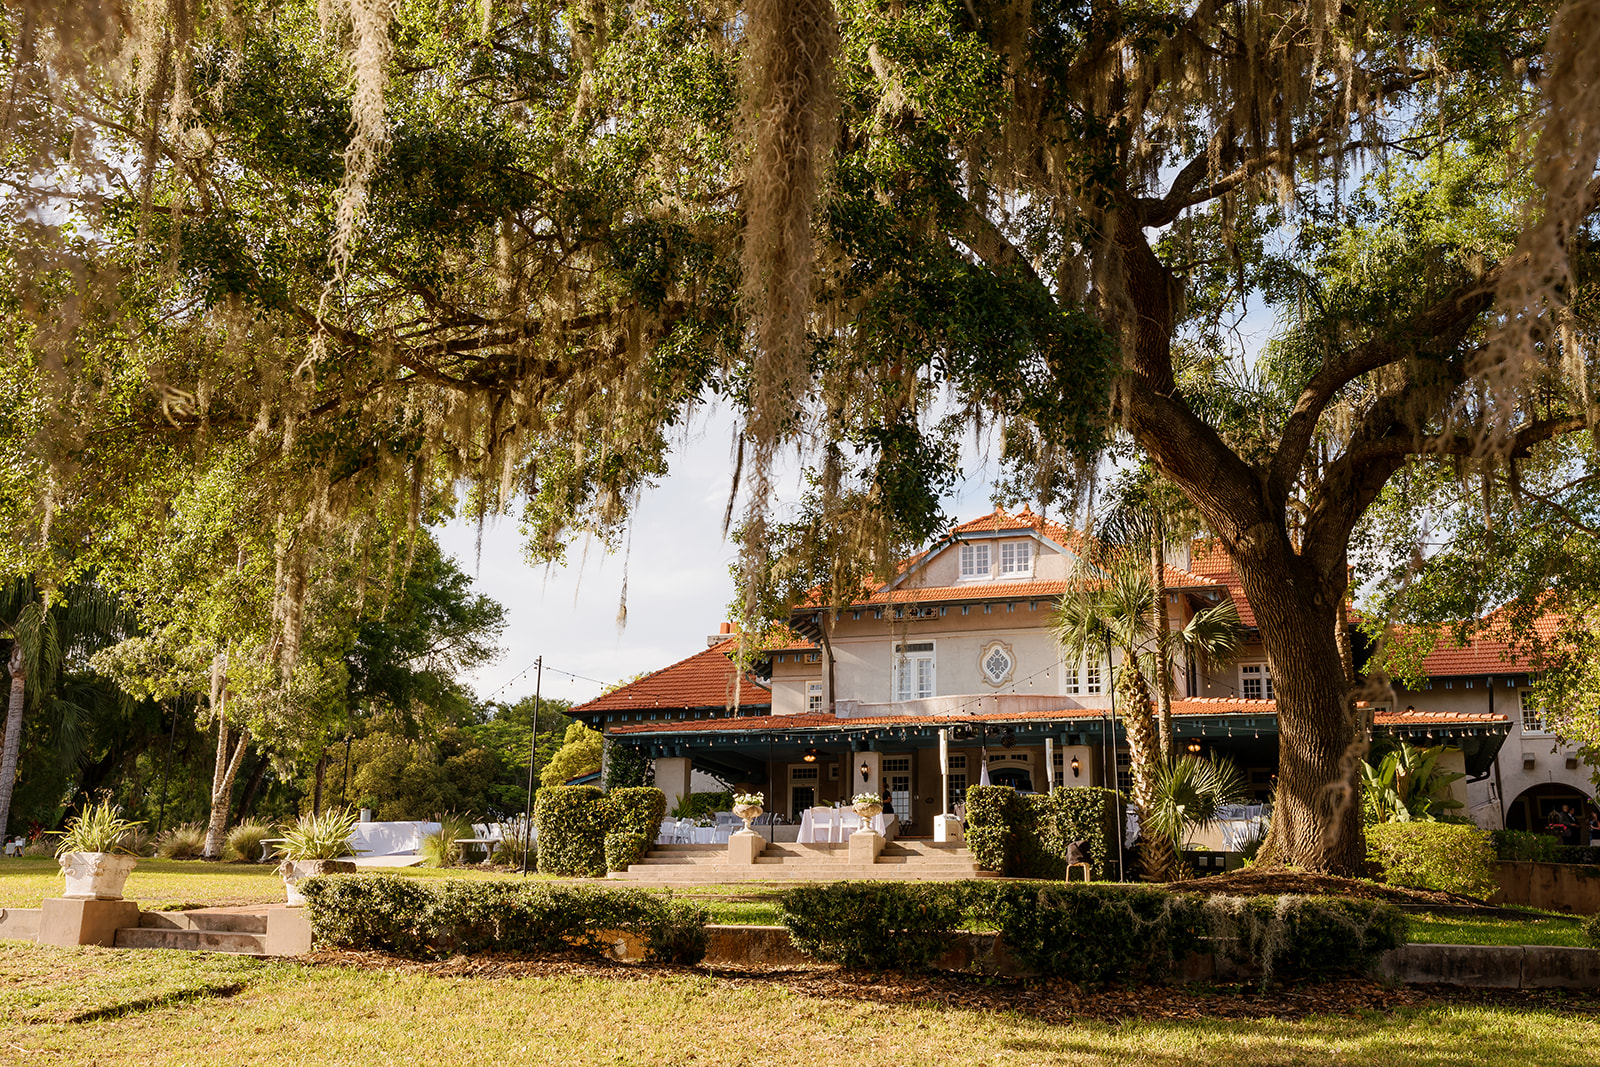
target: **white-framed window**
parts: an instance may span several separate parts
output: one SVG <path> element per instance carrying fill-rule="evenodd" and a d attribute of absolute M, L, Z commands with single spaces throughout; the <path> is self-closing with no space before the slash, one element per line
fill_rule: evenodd
<path fill-rule="evenodd" d="M 1541 734 L 1546 732 L 1543 720 L 1543 709 L 1534 702 L 1534 691 L 1530 689 L 1519 689 L 1518 694 L 1520 714 L 1522 729 L 1525 734 Z"/>
<path fill-rule="evenodd" d="M 960 549 L 960 577 L 965 579 L 991 578 L 991 547 L 987 542 L 977 544 L 961 544 Z"/>
<path fill-rule="evenodd" d="M 932 697 L 935 693 L 935 647 L 933 641 L 899 644 L 895 645 L 894 683 L 893 700 L 902 701 Z"/>
<path fill-rule="evenodd" d="M 1102 678 L 1101 665 L 1098 660 L 1091 660 L 1085 663 L 1084 674 L 1084 690 L 1086 694 L 1100 694 L 1102 690 Z"/>
<path fill-rule="evenodd" d="M 1000 547 L 1000 571 L 1002 575 L 1024 576 L 1033 574 L 1033 545 L 1030 540 L 1001 542 Z"/>
<path fill-rule="evenodd" d="M 949 799 L 952 804 L 963 801 L 967 790 L 967 773 L 950 773 L 949 780 Z"/>
<path fill-rule="evenodd" d="M 822 681 L 808 681 L 806 685 L 806 706 L 808 712 L 817 712 L 823 710 L 824 704 L 824 690 Z"/>
<path fill-rule="evenodd" d="M 790 772 L 791 781 L 818 781 L 820 777 L 818 767 L 814 765 L 792 766 Z"/>
<path fill-rule="evenodd" d="M 1274 699 L 1273 685 L 1268 665 L 1264 663 L 1248 663 L 1240 665 L 1240 677 L 1241 681 L 1240 696 L 1244 699 Z"/>
<path fill-rule="evenodd" d="M 882 760 L 881 769 L 882 773 L 906 773 L 910 771 L 911 761 L 909 757 L 886 757 Z"/>
<path fill-rule="evenodd" d="M 967 757 L 965 754 L 953 753 L 948 756 L 948 765 L 951 771 L 964 771 L 967 767 Z"/>
<path fill-rule="evenodd" d="M 1077 695 L 1080 691 L 1079 670 L 1077 664 L 1063 664 L 1064 692 L 1070 695 Z"/>

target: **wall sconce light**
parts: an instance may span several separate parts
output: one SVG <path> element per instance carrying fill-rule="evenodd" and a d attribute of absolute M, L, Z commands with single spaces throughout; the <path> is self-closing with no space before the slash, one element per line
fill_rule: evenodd
<path fill-rule="evenodd" d="M 864 760 L 860 765 L 859 770 L 862 780 L 867 781 L 869 777 L 870 769 L 869 763 Z"/>
<path fill-rule="evenodd" d="M 1080 776 L 1081 763 L 1079 757 L 1075 756 L 1070 761 L 1071 772 L 1075 778 Z"/>
<path fill-rule="evenodd" d="M 1202 746 L 1198 740 L 1191 740 L 1187 746 L 1187 751 L 1193 754 L 1198 754 L 1201 750 Z"/>
<path fill-rule="evenodd" d="M 813 748 L 807 750 L 803 756 L 803 761 L 809 763 L 815 763 L 818 757 L 817 750 Z"/>

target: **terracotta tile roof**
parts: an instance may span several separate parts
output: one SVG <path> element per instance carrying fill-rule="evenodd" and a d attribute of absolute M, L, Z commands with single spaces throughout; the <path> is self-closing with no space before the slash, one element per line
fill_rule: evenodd
<path fill-rule="evenodd" d="M 1032 512 L 1027 506 L 1014 515 L 1008 515 L 1003 508 L 998 508 L 992 513 L 952 527 L 951 534 L 981 533 L 1031 530 L 1074 551 L 1082 546 L 1083 538 L 1080 532 L 1049 520 Z"/>
<path fill-rule="evenodd" d="M 954 713 L 934 715 L 894 715 L 845 718 L 824 714 L 771 715 L 639 724 L 610 727 L 612 733 L 719 733 L 749 731 L 783 731 L 825 730 L 904 725 L 942 725 L 963 723 L 1097 718 L 1103 713 L 1094 708 L 1064 708 L 1052 710 L 985 713 L 981 715 Z M 1220 715 L 1276 715 L 1276 700 L 1244 700 L 1228 698 L 1199 698 L 1173 701 L 1173 714 L 1181 716 Z M 1377 726 L 1458 725 L 1473 723 L 1507 723 L 1506 715 L 1486 713 L 1424 712 L 1381 712 L 1374 718 Z"/>
<path fill-rule="evenodd" d="M 1509 723 L 1507 715 L 1496 713 L 1471 713 L 1440 711 L 1418 711 L 1413 709 L 1399 711 L 1387 710 L 1378 712 L 1374 717 L 1374 724 L 1384 726 L 1440 725 L 1455 725 L 1475 723 Z"/>
<path fill-rule="evenodd" d="M 726 707 L 734 700 L 737 671 L 728 655 L 734 646 L 729 642 L 722 642 L 570 710 L 569 715 L 578 716 L 607 711 L 627 711 L 654 708 L 683 708 Z M 740 706 L 771 705 L 771 690 L 747 674 L 739 685 Z"/>
<path fill-rule="evenodd" d="M 1253 611 L 1243 591 L 1241 582 L 1231 565 L 1231 561 L 1219 541 L 1207 538 L 1194 540 L 1191 544 L 1190 570 L 1200 576 L 1226 587 L 1237 608 L 1242 624 L 1247 628 L 1255 628 L 1257 624 Z"/>
<path fill-rule="evenodd" d="M 1423 670 L 1430 676 L 1446 677 L 1467 675 L 1519 673 L 1530 668 L 1529 660 L 1512 647 L 1507 627 L 1491 614 L 1484 630 L 1472 636 L 1466 645 L 1457 645 L 1454 634 L 1448 632 L 1440 636 L 1433 649 L 1424 659 Z M 1564 620 L 1560 615 L 1546 614 L 1533 621 L 1534 633 L 1541 642 L 1552 642 Z"/>

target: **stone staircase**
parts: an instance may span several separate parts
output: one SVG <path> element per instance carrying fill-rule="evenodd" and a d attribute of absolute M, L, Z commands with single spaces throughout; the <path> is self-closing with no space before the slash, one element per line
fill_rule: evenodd
<path fill-rule="evenodd" d="M 848 843 L 768 843 L 752 865 L 730 865 L 727 845 L 657 845 L 642 861 L 608 877 L 616 880 L 660 885 L 806 881 L 857 879 L 944 881 L 997 876 L 979 869 L 970 852 L 964 846 L 921 840 L 888 841 L 873 864 L 850 864 Z"/>
<path fill-rule="evenodd" d="M 239 909 L 200 909 L 191 911 L 159 912 L 141 912 L 139 926 L 119 928 L 116 932 L 113 946 L 123 948 L 163 948 L 220 952 L 251 955 L 267 955 L 267 912 Z"/>

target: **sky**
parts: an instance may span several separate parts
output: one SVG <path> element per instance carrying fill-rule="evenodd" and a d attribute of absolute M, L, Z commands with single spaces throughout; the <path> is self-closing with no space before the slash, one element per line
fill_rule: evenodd
<path fill-rule="evenodd" d="M 643 672 L 658 670 L 705 648 L 707 636 L 717 632 L 735 592 L 730 570 L 738 549 L 723 539 L 721 527 L 731 481 L 734 420 L 725 410 L 697 416 L 673 452 L 667 478 L 643 495 L 632 525 L 630 550 L 609 554 L 596 542 L 579 541 L 569 548 L 567 567 L 533 566 L 524 561 L 516 519 L 504 518 L 484 528 L 479 556 L 475 523 L 459 521 L 434 529 L 442 548 L 474 577 L 477 589 L 502 603 L 508 611 L 501 659 L 466 678 L 481 698 L 512 702 L 535 693 L 534 660 L 545 659 L 541 694 L 580 703 L 599 695 L 605 687 Z M 945 500 L 945 512 L 961 521 L 990 511 L 990 484 L 995 471 L 975 442 L 962 457 L 968 474 Z M 779 508 L 798 497 L 798 465 L 792 462 L 779 469 Z M 628 622 L 620 630 L 616 621 L 626 572 Z"/>

